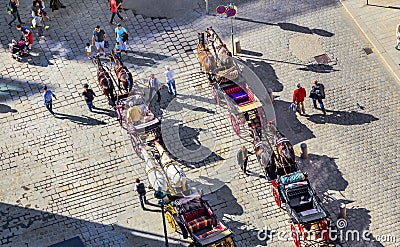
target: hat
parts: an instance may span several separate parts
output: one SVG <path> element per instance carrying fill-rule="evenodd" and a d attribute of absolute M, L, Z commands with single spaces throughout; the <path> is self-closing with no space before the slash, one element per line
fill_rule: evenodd
<path fill-rule="evenodd" d="M 168 65 L 166 65 L 165 68 L 166 70 L 170 70 L 170 66 Z"/>
<path fill-rule="evenodd" d="M 85 83 L 83 86 L 85 88 L 89 88 L 89 85 Z"/>

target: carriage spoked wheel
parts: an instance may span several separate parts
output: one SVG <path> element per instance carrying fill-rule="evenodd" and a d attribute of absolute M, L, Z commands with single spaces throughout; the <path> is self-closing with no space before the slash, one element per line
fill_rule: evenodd
<path fill-rule="evenodd" d="M 138 141 L 138 137 L 134 134 L 130 134 L 130 138 L 132 143 L 133 148 L 138 157 L 142 159 L 143 161 L 144 159 L 144 158 L 141 152 L 142 147 L 140 142 Z"/>
<path fill-rule="evenodd" d="M 279 197 L 279 194 L 276 188 L 275 189 L 274 187 L 272 192 L 276 203 L 278 207 L 281 207 L 281 201 Z"/>
<path fill-rule="evenodd" d="M 296 228 L 292 222 L 291 227 L 292 237 L 295 245 L 296 247 L 300 247 L 300 237 L 296 229 Z"/>
<path fill-rule="evenodd" d="M 232 126 L 234 131 L 236 135 L 240 136 L 240 129 L 238 121 L 235 116 L 231 113 L 230 112 L 230 117 Z"/>
<path fill-rule="evenodd" d="M 167 211 L 165 215 L 168 223 L 170 226 L 172 230 L 176 232 L 178 230 L 177 227 L 177 223 L 174 217 L 171 212 Z"/>

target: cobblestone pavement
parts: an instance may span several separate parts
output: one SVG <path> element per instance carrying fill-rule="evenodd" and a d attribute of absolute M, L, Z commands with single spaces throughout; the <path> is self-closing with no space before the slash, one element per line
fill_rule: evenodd
<path fill-rule="evenodd" d="M 89 41 L 92 27 L 99 23 L 111 37 L 112 28 L 108 23 L 109 14 L 106 0 L 91 4 L 83 1 L 64 0 L 68 8 L 52 13 L 51 29 L 46 32 L 46 39 L 35 43 L 34 50 L 38 55 L 20 63 L 13 61 L 6 49 L 10 39 L 19 37 L 18 32 L 1 26 L 1 73 L 0 90 L 1 154 L 0 220 L 1 228 L 0 241 L 3 246 L 47 246 L 76 236 L 80 237 L 86 246 L 163 246 L 163 231 L 160 212 L 157 207 L 145 212 L 140 209 L 138 198 L 133 191 L 135 177 L 145 178 L 143 163 L 135 156 L 128 138 L 119 126 L 95 82 L 96 68 L 83 52 L 84 44 Z M 375 242 L 349 241 L 342 246 L 396 246 L 396 242 L 387 242 L 382 236 L 397 236 L 400 241 L 397 189 L 399 152 L 399 87 L 374 54 L 367 55 L 362 49 L 368 47 L 338 2 L 322 0 L 284 1 L 238 1 L 239 13 L 234 25 L 243 50 L 239 56 L 276 94 L 275 108 L 278 126 L 296 145 L 297 154 L 299 142 L 307 142 L 311 158 L 300 167 L 309 173 L 309 177 L 334 219 L 340 203 L 347 203 L 348 230 L 370 231 Z M 250 147 L 249 137 L 237 138 L 232 132 L 227 112 L 223 104 L 217 107 L 207 86 L 205 76 L 200 73 L 194 52 L 197 33 L 212 25 L 229 45 L 230 22 L 213 16 L 203 16 L 199 7 L 192 16 L 173 19 L 147 18 L 127 11 L 128 19 L 125 25 L 131 35 L 129 53 L 122 56 L 137 80 L 145 78 L 152 71 L 159 74 L 165 64 L 171 64 L 177 75 L 178 98 L 172 98 L 163 89 L 161 105 L 151 103 L 157 114 L 163 114 L 165 122 L 177 128 L 167 134 L 178 133 L 187 150 L 198 150 L 185 157 L 177 156 L 184 166 L 191 185 L 206 192 L 205 196 L 217 214 L 233 230 L 238 246 L 266 246 L 267 238 L 262 238 L 265 231 L 272 234 L 270 246 L 293 246 L 292 241 L 277 240 L 278 231 L 290 231 L 287 214 L 276 206 L 268 184 L 259 176 L 260 171 L 254 157 L 250 157 L 250 176 L 244 176 L 235 164 L 235 154 L 242 143 Z M 306 103 L 307 117 L 294 116 L 288 109 L 295 83 L 302 82 L 308 91 L 313 79 L 318 79 L 325 84 L 327 94 L 326 105 L 328 112 L 326 117 Z M 58 95 L 53 105 L 58 118 L 50 117 L 42 103 L 41 90 L 45 83 Z M 95 113 L 89 113 L 80 95 L 83 85 L 88 81 L 98 95 L 95 102 L 97 108 Z M 321 48 L 332 58 L 337 59 L 337 65 L 321 67 L 312 65 L 314 52 Z M 189 242 L 167 229 L 171 246 L 187 246 Z M 28 7 L 21 9 L 23 21 L 29 20 L 29 12 Z M 210 1 L 210 10 L 217 6 L 216 1 Z M 319 48 L 306 45 L 315 41 Z M 150 202 L 156 203 L 155 199 L 149 194 Z M 366 109 L 354 107 L 358 103 Z M 206 157 L 201 163 L 196 160 Z"/>

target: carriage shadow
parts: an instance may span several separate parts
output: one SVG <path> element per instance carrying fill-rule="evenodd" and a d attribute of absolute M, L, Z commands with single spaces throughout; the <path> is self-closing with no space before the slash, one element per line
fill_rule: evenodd
<path fill-rule="evenodd" d="M 264 91 L 266 88 L 270 88 L 275 92 L 280 92 L 282 91 L 284 87 L 282 83 L 280 82 L 278 77 L 270 63 L 263 61 L 250 59 L 246 59 L 246 60 L 245 64 L 260 78 L 265 88 Z"/>
<path fill-rule="evenodd" d="M 379 119 L 370 114 L 362 113 L 355 111 L 349 111 L 351 112 L 343 111 L 337 111 L 327 110 L 328 114 L 329 115 L 318 114 L 314 114 L 306 118 L 310 121 L 316 124 L 325 124 L 325 123 L 341 125 L 360 125 L 373 122 L 379 120 Z"/>
<path fill-rule="evenodd" d="M 289 110 L 290 102 L 275 99 L 275 103 L 276 121 L 278 129 L 289 139 L 293 145 L 297 144 L 309 139 L 315 138 L 315 136 L 312 131 L 312 130 L 298 120 L 298 116 L 293 112 Z M 309 109 L 306 109 L 306 113 L 307 111 Z"/>
<path fill-rule="evenodd" d="M 302 166 L 302 171 L 308 173 L 308 178 L 312 186 L 316 191 L 334 221 L 336 222 L 340 206 L 343 203 L 347 205 L 347 212 L 348 230 L 357 230 L 361 235 L 362 231 L 368 230 L 371 223 L 371 217 L 368 210 L 364 208 L 349 208 L 349 206 L 353 202 L 343 196 L 343 192 L 345 191 L 349 184 L 344 178 L 337 165 L 334 158 L 329 157 L 325 155 L 309 154 L 309 160 L 304 162 Z M 367 242 L 357 241 L 350 241 L 350 246 L 382 246 L 373 236 L 369 236 L 373 241 L 373 245 L 368 245 Z"/>
<path fill-rule="evenodd" d="M 233 219 L 244 214 L 244 210 L 233 193 L 231 189 L 228 185 L 218 179 L 209 178 L 204 176 L 200 176 L 201 179 L 203 179 L 213 187 L 217 187 L 219 188 L 211 193 L 207 194 L 203 197 L 211 206 L 218 219 L 220 219 L 234 234 L 234 238 L 244 239 L 245 237 L 245 242 L 251 246 L 257 246 L 259 245 L 264 246 L 270 235 L 270 231 L 266 231 L 265 233 L 265 229 L 257 229 L 252 226 L 248 226 L 246 223 Z M 262 234 L 266 238 L 261 240 L 257 237 L 260 231 L 264 231 Z"/>
<path fill-rule="evenodd" d="M 0 113 L 17 113 L 18 111 L 14 109 L 13 109 L 9 106 L 5 104 L 0 104 Z"/>
<path fill-rule="evenodd" d="M 106 125 L 107 123 L 103 121 L 95 119 L 91 117 L 87 116 L 77 116 L 60 113 L 56 113 L 55 118 L 61 119 L 64 120 L 68 120 L 73 123 L 75 123 L 79 125 L 86 125 L 91 126 L 102 125 Z"/>

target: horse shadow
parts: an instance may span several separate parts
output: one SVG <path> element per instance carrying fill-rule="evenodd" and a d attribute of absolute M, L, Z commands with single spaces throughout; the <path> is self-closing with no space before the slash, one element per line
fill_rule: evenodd
<path fill-rule="evenodd" d="M 9 106 L 5 104 L 0 104 L 0 113 L 15 113 L 19 112 L 17 110 L 13 109 Z"/>
<path fill-rule="evenodd" d="M 310 121 L 317 124 L 323 124 L 327 123 L 341 125 L 360 125 L 373 122 L 379 120 L 379 119 L 370 114 L 361 113 L 356 111 L 349 111 L 351 112 L 344 111 L 340 111 L 326 110 L 329 114 L 325 115 L 321 114 L 314 114 L 306 118 Z"/>
<path fill-rule="evenodd" d="M 337 221 L 339 211 L 341 204 L 350 205 L 353 201 L 348 199 L 343 196 L 343 192 L 345 191 L 349 184 L 343 177 L 335 161 L 337 158 L 332 158 L 325 155 L 319 155 L 310 153 L 308 160 L 303 163 L 301 168 L 303 172 L 307 172 L 309 181 L 321 199 L 324 206 L 327 210 L 333 220 Z M 347 221 L 348 225 L 346 230 L 357 230 L 361 237 L 361 232 L 368 230 L 371 223 L 371 217 L 368 210 L 364 208 L 347 208 Z M 370 236 L 371 242 L 375 245 L 367 245 L 368 242 L 358 241 L 352 241 L 348 242 L 349 246 L 382 246 L 372 235 Z M 340 229 L 338 222 L 336 227 Z"/>
<path fill-rule="evenodd" d="M 234 195 L 230 187 L 226 184 L 218 179 L 202 176 L 198 177 L 204 180 L 210 185 L 207 185 L 216 188 L 213 192 L 204 195 L 203 199 L 207 201 L 210 205 L 219 220 L 233 232 L 234 240 L 236 236 L 239 240 L 245 240 L 246 246 L 264 246 L 271 232 L 265 229 L 258 229 L 252 226 L 248 226 L 246 223 L 233 219 L 244 214 L 245 213 L 244 208 L 240 204 L 237 199 Z M 266 239 L 259 238 L 259 232 Z"/>
<path fill-rule="evenodd" d="M 310 129 L 304 124 L 299 121 L 296 114 L 289 110 L 290 102 L 279 100 L 275 100 L 276 123 L 279 130 L 290 140 L 293 145 L 315 137 L 311 129 Z"/>
<path fill-rule="evenodd" d="M 55 118 L 61 119 L 64 120 L 68 120 L 79 125 L 86 125 L 91 126 L 102 125 L 106 125 L 107 123 L 103 121 L 98 120 L 88 116 L 82 116 L 84 117 L 71 115 L 60 113 L 56 113 Z"/>
<path fill-rule="evenodd" d="M 209 165 L 211 163 L 219 161 L 224 160 L 224 158 L 217 154 L 207 147 L 203 145 L 199 139 L 200 133 L 208 131 L 203 129 L 198 128 L 194 128 L 183 125 L 180 121 L 172 119 L 164 119 L 161 127 L 162 139 L 168 152 L 173 159 L 178 161 L 183 165 L 190 168 L 198 168 Z"/>

